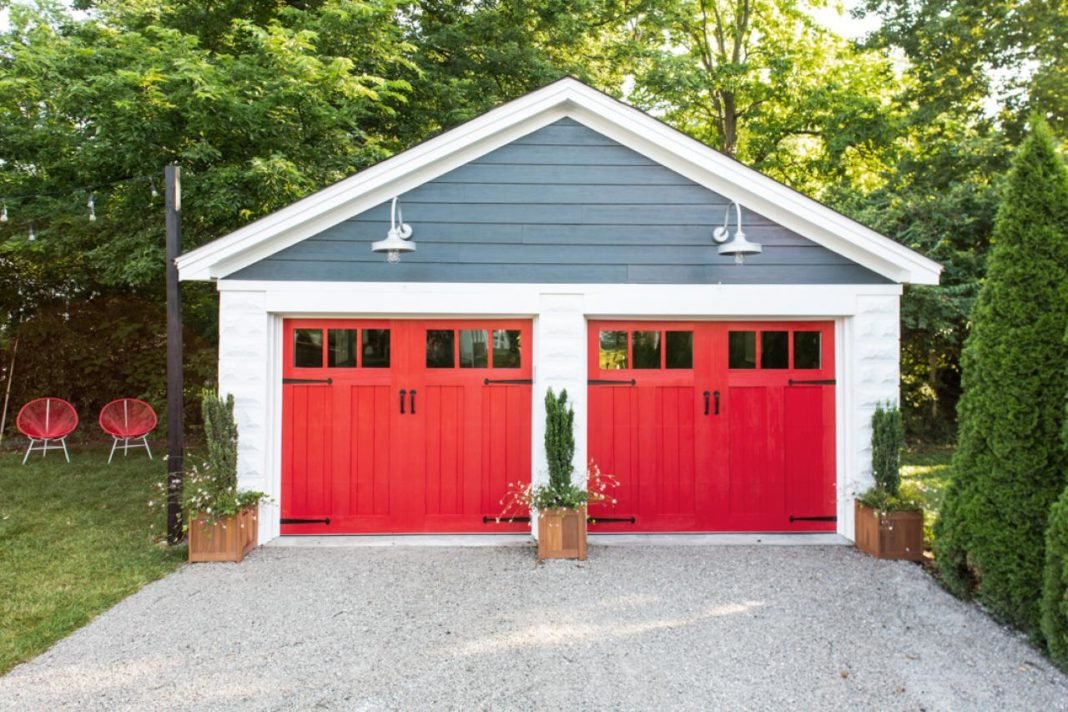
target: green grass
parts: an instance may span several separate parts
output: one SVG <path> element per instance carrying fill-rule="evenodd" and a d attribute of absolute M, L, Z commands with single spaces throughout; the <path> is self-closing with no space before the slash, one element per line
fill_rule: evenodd
<path fill-rule="evenodd" d="M 113 465 L 107 465 L 107 447 L 79 445 L 71 448 L 72 463 L 66 463 L 61 452 L 51 452 L 42 460 L 37 452 L 27 466 L 21 466 L 21 454 L 0 452 L 0 675 L 18 663 L 37 655 L 125 597 L 176 569 L 186 556 L 184 548 L 171 549 L 159 543 L 163 533 L 163 508 L 150 508 L 147 502 L 157 498 L 158 484 L 164 480 L 165 466 L 159 458 L 150 463 L 142 450 L 124 459 L 118 454 Z"/>
<path fill-rule="evenodd" d="M 953 446 L 939 446 L 931 445 L 906 449 L 902 457 L 901 478 L 903 492 L 917 498 L 924 503 L 925 523 L 925 538 L 929 547 L 933 539 L 933 525 L 939 514 L 945 489 L 949 482 L 950 474 L 950 463 L 953 452 Z"/>

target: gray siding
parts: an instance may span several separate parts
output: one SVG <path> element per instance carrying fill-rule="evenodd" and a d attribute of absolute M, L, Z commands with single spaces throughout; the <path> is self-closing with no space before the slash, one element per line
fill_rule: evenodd
<path fill-rule="evenodd" d="M 490 282 L 704 284 L 794 284 L 885 283 L 889 280 L 750 211 L 743 210 L 743 226 L 749 239 L 764 245 L 764 254 L 747 258 L 745 266 L 734 265 L 733 258 L 719 256 L 711 239 L 712 227 L 721 224 L 730 201 L 570 119 L 563 119 L 400 196 L 405 219 L 413 228 L 417 251 L 403 255 L 401 264 L 387 264 L 383 255 L 372 253 L 370 243 L 383 239 L 389 226 L 389 204 L 380 205 L 229 276 L 234 279 L 335 281 Z"/>

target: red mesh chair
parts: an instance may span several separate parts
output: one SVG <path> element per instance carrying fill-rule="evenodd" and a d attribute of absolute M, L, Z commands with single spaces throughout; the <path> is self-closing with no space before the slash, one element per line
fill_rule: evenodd
<path fill-rule="evenodd" d="M 19 431 L 31 440 L 23 460 L 25 465 L 32 451 L 37 450 L 42 452 L 43 458 L 50 449 L 56 450 L 63 449 L 68 464 L 70 460 L 65 441 L 66 436 L 75 430 L 79 421 L 74 407 L 68 402 L 58 398 L 46 397 L 33 400 L 25 404 L 16 416 L 16 425 Z M 58 441 L 60 446 L 51 444 Z"/>
<path fill-rule="evenodd" d="M 115 451 L 121 439 L 124 449 L 124 456 L 126 456 L 130 447 L 144 447 L 150 459 L 153 459 L 146 437 L 157 425 L 157 415 L 149 404 L 138 399 L 124 398 L 112 401 L 103 407 L 99 416 L 99 423 L 104 432 L 112 436 L 114 440 L 108 462 L 111 462 Z"/>

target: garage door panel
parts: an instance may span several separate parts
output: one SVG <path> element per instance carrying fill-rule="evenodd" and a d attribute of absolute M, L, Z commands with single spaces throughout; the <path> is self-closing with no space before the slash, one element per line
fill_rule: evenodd
<path fill-rule="evenodd" d="M 813 531 L 834 529 L 835 451 L 834 328 L 831 322 L 664 323 L 591 321 L 589 327 L 589 451 L 604 471 L 616 475 L 620 482 L 618 508 L 594 507 L 590 512 L 605 517 L 636 517 L 633 524 L 598 525 L 595 531 Z M 672 344 L 690 344 L 692 332 L 692 364 L 687 351 L 671 353 Z M 810 393 L 797 393 L 802 383 L 818 383 Z M 814 513 L 792 521 L 794 510 Z"/>
<path fill-rule="evenodd" d="M 530 322 L 511 320 L 397 320 L 300 319 L 284 322 L 282 496 L 283 534 L 520 531 L 524 524 L 487 525 L 485 518 L 498 516 L 507 481 L 530 482 Z M 485 382 L 491 374 L 515 384 L 487 397 Z M 495 473 L 493 482 L 486 481 L 485 472 Z"/>
<path fill-rule="evenodd" d="M 818 386 L 799 386 L 785 389 L 786 411 L 785 420 L 788 425 L 785 438 L 787 510 L 790 516 L 803 518 L 832 516 L 835 512 L 835 482 L 824 475 L 834 467 L 834 431 L 826 426 L 829 411 L 833 416 L 834 401 L 832 388 Z M 812 521 L 793 521 L 795 528 L 820 526 Z"/>
<path fill-rule="evenodd" d="M 388 515 L 390 511 L 390 479 L 391 455 L 390 451 L 391 435 L 390 389 L 386 386 L 351 386 L 349 390 L 351 432 L 358 434 L 348 439 L 350 454 L 349 468 L 340 471 L 352 473 L 340 487 L 347 487 L 350 493 L 347 510 L 337 514 L 370 515 Z"/>
<path fill-rule="evenodd" d="M 483 516 L 495 517 L 501 511 L 502 503 L 508 493 L 509 484 L 525 482 L 529 478 L 530 448 L 530 426 L 531 388 L 527 386 L 491 385 L 481 389 L 483 430 L 485 434 L 476 441 L 481 450 L 479 454 L 483 467 L 482 487 L 481 492 L 473 491 L 472 511 L 477 511 Z M 517 516 L 528 516 L 529 512 L 525 510 L 513 513 Z"/>
<path fill-rule="evenodd" d="M 291 510 L 305 516 L 320 516 L 331 509 L 330 493 L 332 486 L 331 437 L 331 425 L 333 412 L 332 393 L 326 388 L 311 385 L 307 386 L 291 385 L 286 387 L 286 395 L 292 406 L 289 417 L 284 420 L 284 440 L 289 446 L 283 454 L 283 459 L 295 476 L 290 479 L 285 494 Z"/>
<path fill-rule="evenodd" d="M 659 506 L 657 512 L 665 515 L 692 513 L 694 509 L 695 444 L 694 421 L 694 389 L 685 387 L 665 387 L 655 389 L 657 404 L 656 415 L 659 425 L 655 429 L 657 447 L 649 459 L 649 464 L 659 469 L 658 476 L 654 480 L 660 484 L 658 495 Z"/>
<path fill-rule="evenodd" d="M 620 486 L 615 490 L 616 506 L 612 507 L 605 504 L 596 504 L 589 506 L 590 517 L 628 517 L 637 515 L 639 502 L 643 500 L 638 465 L 639 442 L 637 438 L 638 392 L 635 388 L 610 386 L 591 388 L 589 393 L 590 433 L 589 455 L 603 472 L 615 476 Z M 647 492 L 646 498 L 655 498 L 655 492 Z"/>

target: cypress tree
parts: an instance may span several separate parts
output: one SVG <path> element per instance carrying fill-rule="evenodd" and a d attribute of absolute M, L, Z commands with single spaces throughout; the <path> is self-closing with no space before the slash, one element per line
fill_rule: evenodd
<path fill-rule="evenodd" d="M 1063 337 L 1068 323 L 1068 172 L 1057 154 L 1050 129 L 1037 118 L 1014 160 L 996 220 L 987 274 L 972 314 L 972 330 L 966 342 L 962 360 L 963 395 L 959 407 L 958 447 L 953 462 L 953 476 L 936 529 L 935 553 L 946 586 L 960 595 L 975 595 L 994 616 L 1039 637 L 1039 598 L 1045 561 L 1045 533 L 1050 506 L 1065 487 L 1066 459 L 1060 436 L 1068 378 L 1065 368 L 1068 351 Z"/>
<path fill-rule="evenodd" d="M 549 472 L 550 487 L 558 491 L 563 491 L 571 485 L 571 479 L 575 446 L 573 428 L 574 412 L 568 403 L 566 390 L 562 390 L 557 397 L 549 387 L 545 400 L 546 415 L 545 446 Z"/>
<path fill-rule="evenodd" d="M 1046 557 L 1041 604 L 1041 631 L 1046 641 L 1050 657 L 1063 670 L 1068 671 L 1068 486 L 1051 508 L 1046 535 Z M 1062 432 L 1064 446 L 1068 451 L 1068 398 L 1066 398 L 1066 409 Z M 1064 337 L 1068 343 L 1068 332 Z"/>

